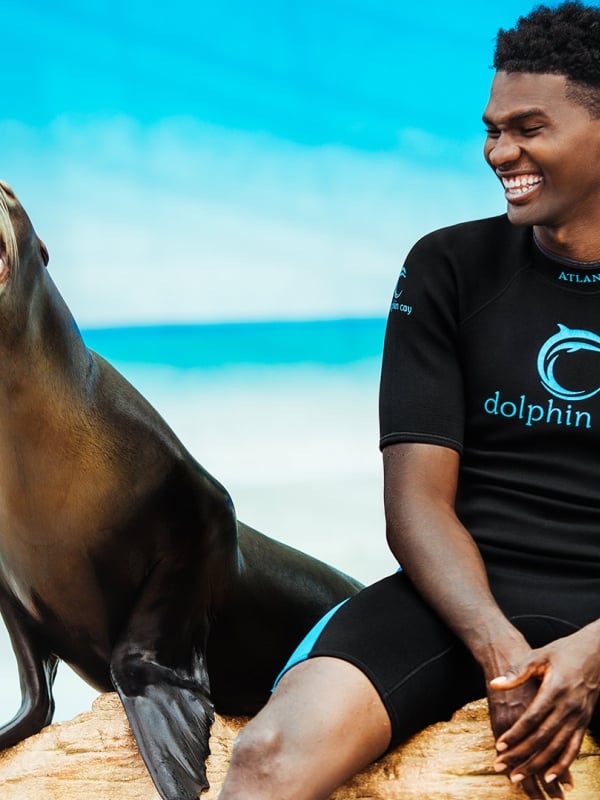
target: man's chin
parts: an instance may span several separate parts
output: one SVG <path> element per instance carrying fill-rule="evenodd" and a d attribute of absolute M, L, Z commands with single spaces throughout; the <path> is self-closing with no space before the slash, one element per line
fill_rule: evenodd
<path fill-rule="evenodd" d="M 537 216 L 529 209 L 523 206 L 519 206 L 508 202 L 506 214 L 509 220 L 514 226 L 532 226 L 541 224 Z"/>

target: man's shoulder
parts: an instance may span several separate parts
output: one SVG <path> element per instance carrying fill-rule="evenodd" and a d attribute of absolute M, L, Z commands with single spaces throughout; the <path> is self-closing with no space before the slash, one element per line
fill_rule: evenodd
<path fill-rule="evenodd" d="M 464 222 L 436 230 L 421 238 L 412 249 L 407 261 L 411 265 L 419 264 L 431 275 L 436 274 L 443 275 L 454 274 L 460 283 L 460 276 L 467 280 L 469 275 L 480 275 L 483 268 L 501 280 L 518 271 L 531 260 L 532 232 L 530 227 L 518 227 L 510 223 L 506 215 L 500 215 L 483 219 Z"/>
<path fill-rule="evenodd" d="M 470 248 L 474 246 L 481 250 L 494 249 L 498 243 L 504 243 L 508 245 L 519 244 L 530 236 L 530 228 L 517 227 L 510 223 L 506 214 L 496 216 L 463 222 L 435 230 L 423 237 L 420 241 L 430 245 L 446 248 Z"/>
<path fill-rule="evenodd" d="M 403 269 L 403 277 L 410 277 L 411 285 L 421 286 L 424 290 L 441 298 L 459 298 L 461 313 L 467 315 L 497 294 L 531 263 L 533 238 L 531 227 L 515 227 L 504 215 L 456 224 L 433 231 L 418 241 L 409 254 Z"/>

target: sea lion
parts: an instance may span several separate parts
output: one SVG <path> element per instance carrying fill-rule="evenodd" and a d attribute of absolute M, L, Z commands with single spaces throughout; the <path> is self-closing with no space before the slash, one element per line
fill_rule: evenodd
<path fill-rule="evenodd" d="M 143 757 L 164 800 L 193 800 L 207 785 L 204 764 L 214 707 L 224 714 L 254 714 L 266 700 L 271 683 L 293 646 L 325 610 L 362 588 L 355 580 L 238 522 L 227 490 L 194 460 L 158 413 L 113 367 L 85 346 L 76 324 L 47 271 L 48 253 L 10 187 L 0 182 L 0 606 L 16 655 L 22 689 L 22 705 L 14 718 L 0 729 L 0 748 L 7 747 L 40 730 L 53 716 L 52 684 L 58 662 L 62 659 L 98 690 L 119 692 Z"/>

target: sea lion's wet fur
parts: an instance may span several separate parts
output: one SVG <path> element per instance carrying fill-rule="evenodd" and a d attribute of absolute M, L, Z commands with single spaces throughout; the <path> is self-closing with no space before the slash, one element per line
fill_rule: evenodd
<path fill-rule="evenodd" d="M 144 758 L 162 796 L 168 800 L 192 800 L 206 784 L 204 768 L 213 705 L 223 713 L 252 714 L 267 700 L 271 682 L 295 644 L 323 612 L 361 587 L 357 582 L 317 561 L 264 536 L 237 521 L 228 492 L 193 459 L 159 415 L 131 385 L 103 359 L 86 348 L 71 315 L 47 272 L 48 253 L 9 187 L 0 182 L 0 259 L 0 376 L 0 607 L 15 650 L 22 689 L 22 705 L 15 718 L 0 729 L 0 747 L 6 747 L 36 732 L 53 718 L 52 684 L 58 659 L 66 660 L 87 681 L 101 690 L 118 689 Z"/>

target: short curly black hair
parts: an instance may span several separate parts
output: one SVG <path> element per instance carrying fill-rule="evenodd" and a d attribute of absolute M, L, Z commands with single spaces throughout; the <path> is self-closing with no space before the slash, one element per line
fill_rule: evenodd
<path fill-rule="evenodd" d="M 520 18 L 513 29 L 498 31 L 493 65 L 496 70 L 508 72 L 549 73 L 563 75 L 568 79 L 567 96 L 584 106 L 594 118 L 600 117 L 600 8 L 570 1 L 553 8 L 543 5 L 537 6 L 529 15 Z"/>

